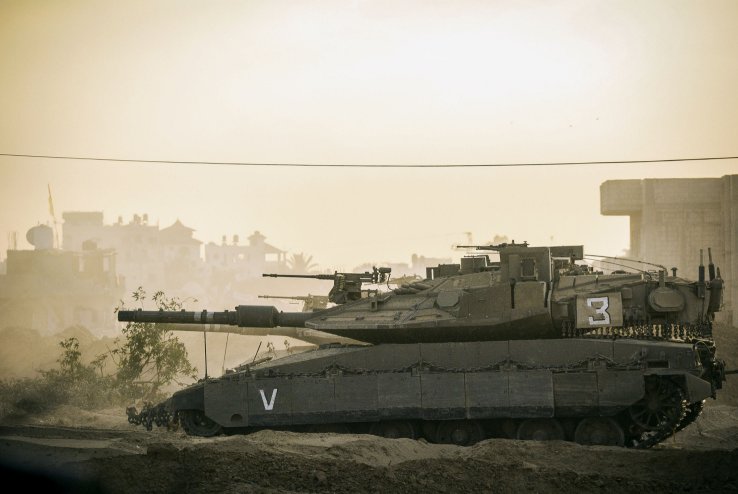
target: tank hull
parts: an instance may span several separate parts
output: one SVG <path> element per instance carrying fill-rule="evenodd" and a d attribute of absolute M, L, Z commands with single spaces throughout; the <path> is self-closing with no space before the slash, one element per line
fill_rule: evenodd
<path fill-rule="evenodd" d="M 523 423 L 529 428 L 545 423 L 544 432 L 561 427 L 562 439 L 571 438 L 579 420 L 596 417 L 613 417 L 623 431 L 623 441 L 637 432 L 623 415 L 648 396 L 648 380 L 666 380 L 678 388 L 684 404 L 698 403 L 714 394 L 711 383 L 702 378 L 703 370 L 692 344 L 659 341 L 574 338 L 566 340 L 520 340 L 446 343 L 388 344 L 365 347 L 346 346 L 320 349 L 271 361 L 251 369 L 208 380 L 174 395 L 170 401 L 170 412 L 188 414 L 188 407 L 202 403 L 201 414 L 214 424 L 206 431 L 252 428 L 310 428 L 332 424 L 356 431 L 382 423 L 405 423 L 417 431 L 425 431 L 430 440 L 440 440 L 433 432 L 441 425 L 450 423 L 473 424 L 484 437 L 508 429 L 503 435 L 518 437 Z"/>

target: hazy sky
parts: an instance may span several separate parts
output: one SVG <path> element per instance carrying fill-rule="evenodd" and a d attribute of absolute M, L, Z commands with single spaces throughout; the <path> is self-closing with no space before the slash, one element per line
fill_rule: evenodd
<path fill-rule="evenodd" d="M 738 155 L 738 1 L 353 1 L 64 1 L 0 0 L 0 153 L 156 160 L 349 164 L 469 164 L 670 159 Z M 712 177 L 738 173 L 738 160 L 658 164 L 436 169 L 297 168 L 115 163 L 0 157 L 0 258 L 5 258 L 7 232 L 18 231 L 19 248 L 29 248 L 24 233 L 33 225 L 50 222 L 47 186 L 51 187 L 58 222 L 63 211 L 103 211 L 106 224 L 144 213 L 164 228 L 179 218 L 204 242 L 261 231 L 270 243 L 287 251 L 310 253 L 321 268 L 350 269 L 361 262 L 409 262 L 412 253 L 443 257 L 460 257 L 450 246 L 468 239 L 485 244 L 496 234 L 535 244 L 583 244 L 590 253 L 619 255 L 628 245 L 628 218 L 599 215 L 599 186 L 604 180 L 629 178 Z"/>

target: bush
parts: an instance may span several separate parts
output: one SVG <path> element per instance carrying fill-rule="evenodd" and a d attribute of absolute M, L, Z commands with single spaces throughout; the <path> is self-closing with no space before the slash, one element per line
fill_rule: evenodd
<path fill-rule="evenodd" d="M 109 406 L 123 406 L 139 400 L 149 402 L 164 399 L 161 389 L 182 377 L 196 379 L 196 368 L 190 364 L 185 346 L 171 332 L 153 324 L 141 323 L 128 323 L 124 329 L 122 339 L 117 339 L 114 347 L 109 353 L 98 355 L 88 366 L 82 363 L 78 340 L 74 336 L 59 342 L 63 352 L 57 360 L 60 368 L 42 372 L 39 378 L 12 379 L 0 380 L 0 418 L 45 412 L 66 404 L 86 409 L 97 409 Z M 166 297 L 160 290 L 152 298 L 158 309 L 179 310 L 183 307 L 179 299 Z M 133 293 L 133 300 L 143 303 L 147 296 L 141 287 Z M 106 375 L 103 370 L 108 359 L 114 360 L 116 370 L 111 374 Z"/>
<path fill-rule="evenodd" d="M 9 379 L 0 381 L 0 417 L 25 415 L 45 412 L 67 402 L 68 397 L 65 391 L 52 382 L 42 378 L 24 378 L 22 379 Z"/>
<path fill-rule="evenodd" d="M 111 384 L 111 378 L 97 375 L 94 366 L 83 366 L 80 361 L 79 341 L 72 337 L 59 342 L 64 351 L 58 361 L 61 368 L 42 372 L 40 378 L 13 379 L 0 381 L 0 416 L 14 416 L 46 412 L 61 405 L 68 404 L 84 408 L 98 408 L 111 404 L 119 404 L 120 400 Z"/>
<path fill-rule="evenodd" d="M 110 352 L 117 360 L 116 365 L 118 370 L 115 379 L 115 385 L 122 393 L 132 399 L 139 398 L 145 401 L 156 401 L 163 399 L 160 389 L 174 382 L 181 384 L 180 378 L 196 379 L 197 370 L 189 361 L 185 346 L 170 331 L 155 324 L 129 322 L 122 331 L 125 339 Z M 157 309 L 174 311 L 183 309 L 183 303 L 177 298 L 168 298 L 159 290 L 151 297 Z M 146 298 L 146 292 L 140 287 L 133 294 L 133 300 L 143 303 Z"/>

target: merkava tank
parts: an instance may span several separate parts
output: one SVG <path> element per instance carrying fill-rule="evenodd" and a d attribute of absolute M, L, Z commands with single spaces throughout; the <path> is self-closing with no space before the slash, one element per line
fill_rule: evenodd
<path fill-rule="evenodd" d="M 717 359 L 711 331 L 714 315 L 721 307 L 723 283 L 710 258 L 707 278 L 701 252 L 697 281 L 682 279 L 664 268 L 604 274 L 583 262 L 583 246 L 534 247 L 515 243 L 492 246 L 470 246 L 487 254 L 462 256 L 460 263 L 428 268 L 426 278 L 389 291 L 363 289 L 362 283 L 384 284 L 391 273 L 386 267 L 371 272 L 299 276 L 334 280 L 328 297 L 335 306 L 310 312 L 281 312 L 271 306 L 239 306 L 222 312 L 118 311 L 118 321 L 195 325 L 200 331 L 257 328 L 303 328 L 356 341 L 363 344 L 327 344 L 310 351 L 273 359 L 260 359 L 216 378 L 210 377 L 181 390 L 159 405 L 128 414 L 131 422 L 162 425 L 178 421 L 189 435 L 208 436 L 269 428 L 303 431 L 340 431 L 412 438 L 425 437 L 431 442 L 469 445 L 488 437 L 574 441 L 582 443 L 648 448 L 690 424 L 701 412 L 706 399 L 715 397 L 725 378 L 724 362 Z"/>

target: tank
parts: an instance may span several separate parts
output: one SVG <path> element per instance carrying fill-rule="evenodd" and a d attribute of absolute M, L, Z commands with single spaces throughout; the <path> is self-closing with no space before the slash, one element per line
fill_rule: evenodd
<path fill-rule="evenodd" d="M 723 282 L 710 257 L 707 276 L 700 250 L 696 281 L 680 278 L 662 266 L 640 262 L 638 269 L 624 268 L 631 260 L 585 255 L 582 246 L 535 247 L 515 243 L 490 246 L 462 246 L 473 251 L 458 262 L 426 269 L 426 278 L 389 289 L 390 268 L 373 268 L 373 272 L 270 276 L 308 277 L 334 281 L 327 299 L 335 306 L 306 312 L 281 312 L 272 306 L 243 305 L 221 312 L 118 311 L 118 321 L 174 324 L 204 330 L 274 331 L 283 328 L 301 328 L 361 343 L 326 343 L 313 350 L 274 359 L 262 359 L 181 389 L 159 405 L 129 411 L 129 421 L 147 426 L 180 424 L 189 435 L 208 436 L 267 428 L 300 431 L 328 431 L 377 434 L 386 437 L 424 438 L 432 442 L 467 446 L 489 437 L 574 441 L 578 443 L 648 448 L 688 426 L 699 416 L 707 399 L 715 399 L 725 379 L 724 362 L 717 358 L 711 327 L 722 302 Z M 595 259 L 602 270 L 586 263 Z M 604 266 L 617 268 L 606 274 Z"/>

